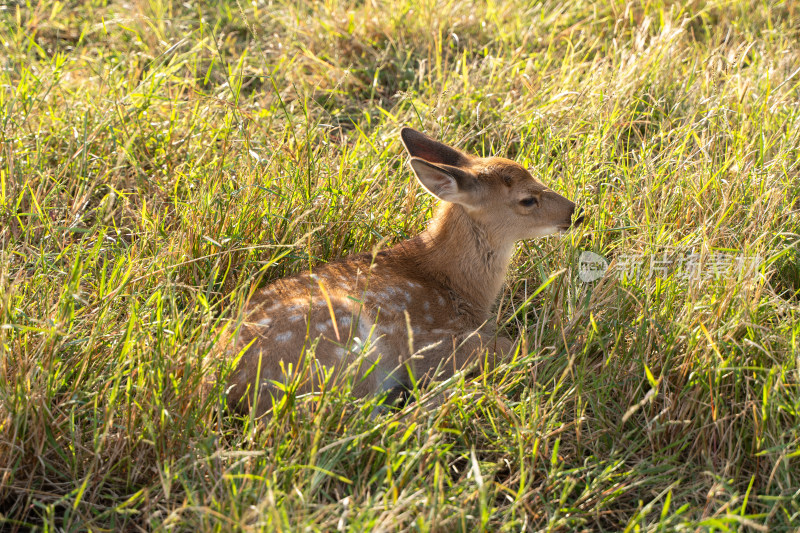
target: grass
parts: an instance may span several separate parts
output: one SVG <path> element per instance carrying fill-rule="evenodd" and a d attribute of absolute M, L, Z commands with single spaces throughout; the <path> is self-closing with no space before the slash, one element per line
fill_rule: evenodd
<path fill-rule="evenodd" d="M 724 2 L 463 2 L 426 0 L 179 3 L 168 0 L 19 2 L 0 5 L 0 522 L 9 531 L 197 530 L 644 531 L 794 531 L 800 524 L 800 178 L 800 9 L 794 2 L 732 0 Z M 524 346 L 492 376 L 460 377 L 440 385 L 452 394 L 433 412 L 414 401 L 395 413 L 370 420 L 374 399 L 354 401 L 343 388 L 315 398 L 294 397 L 276 417 L 260 422 L 225 411 L 222 382 L 234 363 L 224 356 L 252 286 L 419 232 L 431 214 L 431 201 L 413 181 L 397 133 L 407 124 L 470 151 L 511 156 L 588 210 L 588 221 L 577 233 L 522 243 L 498 306 L 497 322 Z M 579 255 L 588 249 L 620 266 L 641 255 L 646 269 L 656 257 L 672 267 L 583 283 L 578 276 Z M 719 262 L 724 256 L 761 259 L 748 272 Z M 693 261 L 705 268 L 699 279 L 686 279 Z"/>

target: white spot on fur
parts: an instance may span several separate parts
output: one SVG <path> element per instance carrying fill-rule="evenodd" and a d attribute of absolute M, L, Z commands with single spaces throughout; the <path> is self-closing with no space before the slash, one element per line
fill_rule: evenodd
<path fill-rule="evenodd" d="M 433 316 L 432 316 L 429 314 L 425 316 L 425 321 L 429 323 L 433 323 Z"/>
<path fill-rule="evenodd" d="M 358 332 L 361 337 L 366 341 L 370 335 L 371 327 L 372 326 L 367 320 L 363 318 L 359 321 L 358 328 Z"/>
<path fill-rule="evenodd" d="M 289 331 L 276 335 L 275 340 L 278 342 L 286 342 L 290 340 L 293 336 L 293 332 Z"/>
<path fill-rule="evenodd" d="M 287 318 L 291 322 L 297 322 L 304 318 L 303 315 L 293 315 Z"/>
<path fill-rule="evenodd" d="M 258 322 L 258 325 L 263 326 L 269 326 L 272 322 L 273 321 L 272 318 L 266 318 Z"/>
<path fill-rule="evenodd" d="M 349 327 L 351 323 L 351 319 L 349 316 L 345 316 L 338 319 L 340 325 L 344 326 L 345 327 Z"/>
<path fill-rule="evenodd" d="M 329 328 L 328 324 L 323 322 L 318 322 L 315 326 L 316 331 L 321 333 L 325 331 Z"/>
<path fill-rule="evenodd" d="M 429 311 L 430 309 L 430 303 L 429 301 L 425 301 L 423 304 L 423 307 L 425 311 Z"/>
<path fill-rule="evenodd" d="M 397 305 L 395 305 L 390 303 L 384 302 L 380 304 L 380 308 L 382 312 L 392 312 L 396 313 L 401 312 L 403 308 Z"/>
<path fill-rule="evenodd" d="M 438 298 L 438 302 L 440 306 L 444 306 L 445 304 L 445 299 L 440 295 Z"/>

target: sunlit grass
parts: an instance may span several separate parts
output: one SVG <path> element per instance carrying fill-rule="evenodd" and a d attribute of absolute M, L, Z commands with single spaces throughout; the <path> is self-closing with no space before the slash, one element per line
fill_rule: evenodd
<path fill-rule="evenodd" d="M 798 210 L 800 145 L 800 8 L 781 2 L 590 3 L 343 2 L 216 3 L 199 5 L 156 1 L 16 4 L 0 5 L 0 523 L 9 530 L 336 530 L 510 531 L 529 530 L 792 530 L 800 524 L 800 266 Z M 409 237 L 422 229 L 433 207 L 408 170 L 398 134 L 406 124 L 476 153 L 511 156 L 588 211 L 587 223 L 576 233 L 521 244 L 495 317 L 499 326 L 523 343 L 520 352 L 490 376 L 458 376 L 384 416 L 369 418 L 377 399 L 353 401 L 345 387 L 313 398 L 289 394 L 274 418 L 261 422 L 226 412 L 223 384 L 233 362 L 225 354 L 251 288 L 311 266 Z M 671 263 L 669 270 L 584 283 L 578 277 L 579 255 L 586 250 L 601 254 L 616 268 L 638 255 Z M 693 256 L 707 269 L 723 255 L 761 259 L 756 270 L 728 269 L 690 281 L 680 261 Z M 437 409 L 427 409 L 426 396 L 444 390 L 448 399 Z"/>

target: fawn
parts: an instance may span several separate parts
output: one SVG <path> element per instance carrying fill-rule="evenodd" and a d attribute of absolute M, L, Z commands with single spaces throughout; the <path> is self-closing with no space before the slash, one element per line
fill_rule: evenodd
<path fill-rule="evenodd" d="M 268 411 L 283 393 L 280 384 L 288 383 L 296 372 L 306 369 L 298 393 L 318 391 L 325 381 L 344 373 L 354 377 L 352 392 L 358 397 L 385 392 L 389 395 L 410 387 L 412 379 L 446 378 L 475 361 L 491 365 L 495 357 L 508 354 L 513 346 L 512 340 L 498 335 L 487 326 L 491 308 L 500 293 L 516 241 L 548 235 L 582 223 L 583 215 L 574 220 L 575 203 L 549 189 L 518 164 L 505 158 L 472 156 L 407 127 L 401 130 L 402 141 L 411 157 L 410 164 L 421 186 L 441 202 L 425 232 L 390 248 L 371 253 L 363 253 L 315 268 L 313 274 L 306 273 L 278 280 L 254 293 L 246 307 L 235 350 L 244 352 L 228 384 L 228 403 L 245 410 L 254 406 L 259 415 Z M 305 350 L 311 363 L 302 365 Z"/>

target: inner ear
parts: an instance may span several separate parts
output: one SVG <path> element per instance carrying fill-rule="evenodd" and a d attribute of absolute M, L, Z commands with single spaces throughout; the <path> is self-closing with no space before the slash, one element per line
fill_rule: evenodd
<path fill-rule="evenodd" d="M 412 158 L 410 163 L 419 181 L 426 190 L 437 198 L 448 202 L 466 205 L 473 205 L 478 200 L 479 190 L 479 183 L 475 176 L 469 171 L 448 165 L 435 165 L 419 158 Z"/>
<path fill-rule="evenodd" d="M 421 159 L 434 164 L 457 166 L 462 166 L 468 162 L 469 157 L 459 150 L 437 141 L 416 130 L 406 127 L 401 130 L 401 138 L 404 145 L 411 156 Z"/>

